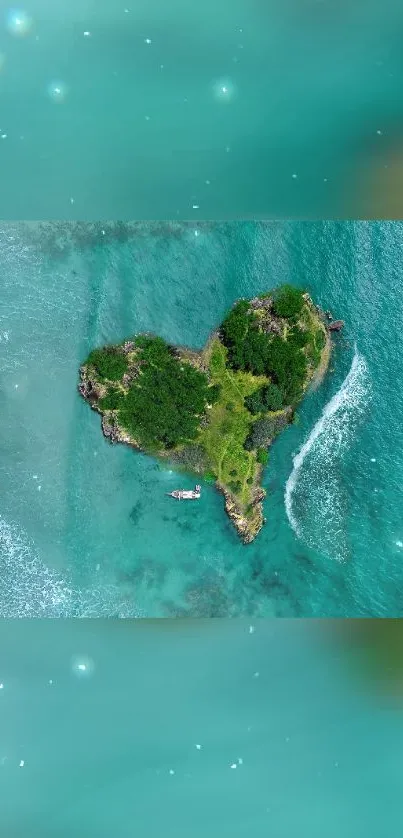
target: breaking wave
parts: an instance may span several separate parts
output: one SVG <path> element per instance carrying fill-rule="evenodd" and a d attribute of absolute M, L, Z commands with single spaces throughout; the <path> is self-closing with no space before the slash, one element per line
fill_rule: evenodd
<path fill-rule="evenodd" d="M 19 532 L 17 526 L 8 523 L 0 517 L 0 618 L 39 617 L 132 617 L 141 616 L 131 601 L 123 601 L 116 586 L 101 584 L 85 589 L 77 589 L 60 573 L 46 566 L 36 554 L 35 549 L 31 542 Z"/>
<path fill-rule="evenodd" d="M 348 558 L 349 552 L 346 529 L 347 498 L 344 490 L 340 466 L 343 455 L 352 442 L 357 425 L 368 404 L 370 393 L 370 381 L 366 361 L 356 348 L 350 370 L 338 391 L 327 404 L 305 443 L 293 460 L 293 469 L 287 481 L 285 491 L 285 506 L 289 521 L 296 535 L 308 545 L 330 558 L 343 561 Z"/>

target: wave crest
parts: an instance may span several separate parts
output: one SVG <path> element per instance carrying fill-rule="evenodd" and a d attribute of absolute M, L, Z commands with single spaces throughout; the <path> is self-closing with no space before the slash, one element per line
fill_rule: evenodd
<path fill-rule="evenodd" d="M 46 566 L 37 555 L 31 542 L 21 534 L 16 526 L 8 523 L 0 517 L 0 618 L 43 617 L 133 617 L 140 616 L 132 602 L 123 600 L 117 587 L 111 584 L 101 584 L 85 589 L 78 589 L 60 573 Z"/>
<path fill-rule="evenodd" d="M 348 557 L 349 552 L 345 525 L 346 517 L 346 499 L 339 468 L 343 455 L 353 440 L 356 427 L 368 404 L 370 393 L 370 380 L 366 361 L 356 348 L 350 370 L 338 391 L 327 404 L 305 443 L 293 460 L 293 469 L 285 486 L 285 506 L 289 521 L 296 535 L 307 544 L 328 557 L 342 561 Z"/>

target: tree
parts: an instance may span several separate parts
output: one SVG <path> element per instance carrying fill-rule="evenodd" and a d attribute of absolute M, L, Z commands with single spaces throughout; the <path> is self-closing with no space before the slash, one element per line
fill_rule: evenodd
<path fill-rule="evenodd" d="M 267 449 L 274 437 L 288 424 L 288 417 L 282 413 L 277 416 L 269 417 L 256 420 L 252 425 L 249 435 L 245 441 L 243 447 L 248 451 L 257 450 L 261 448 Z"/>
<path fill-rule="evenodd" d="M 283 404 L 283 399 L 282 394 L 278 386 L 273 383 L 271 383 L 264 388 L 264 402 L 267 410 L 271 411 L 275 411 L 280 410 Z"/>
<path fill-rule="evenodd" d="M 135 340 L 139 351 L 140 375 L 132 382 L 119 413 L 120 422 L 144 447 L 152 449 L 171 449 L 180 444 L 194 440 L 197 436 L 200 418 L 211 396 L 209 383 L 206 375 L 178 357 L 169 345 L 162 339 L 143 335 Z"/>
<path fill-rule="evenodd" d="M 211 385 L 208 390 L 208 397 L 210 404 L 212 404 L 216 403 L 219 399 L 221 392 L 222 386 L 218 383 Z"/>
<path fill-rule="evenodd" d="M 295 318 L 302 310 L 304 303 L 303 294 L 305 293 L 300 289 L 295 288 L 291 285 L 285 284 L 278 289 L 274 296 L 273 309 L 278 316 L 286 318 Z"/>
<path fill-rule="evenodd" d="M 309 342 L 310 336 L 309 332 L 300 328 L 295 324 L 290 331 L 287 337 L 287 341 L 296 348 L 303 348 Z"/>
<path fill-rule="evenodd" d="M 253 425 L 251 431 L 250 438 L 252 446 L 252 449 L 267 448 L 275 434 L 275 427 L 273 423 L 270 419 L 262 419 L 256 421 Z"/>
<path fill-rule="evenodd" d="M 228 351 L 228 363 L 235 369 L 243 370 L 251 368 L 250 331 L 255 323 L 255 317 L 249 310 L 249 304 L 245 299 L 237 302 L 221 324 L 220 331 L 221 338 Z"/>
<path fill-rule="evenodd" d="M 272 381 L 273 385 L 277 385 L 277 390 L 271 389 L 266 391 L 266 402 L 262 391 L 259 396 L 253 394 L 245 401 L 246 407 L 254 414 L 270 410 L 278 410 L 284 403 L 297 400 L 302 393 L 307 369 L 307 361 L 302 349 L 309 339 L 309 334 L 294 324 L 288 334 L 288 338 L 284 339 L 279 335 L 268 334 L 260 328 L 258 317 L 254 311 L 250 311 L 248 302 L 244 300 L 237 303 L 224 320 L 221 326 L 221 338 L 227 349 L 227 364 L 235 370 L 248 371 L 257 376 L 267 375 Z M 274 306 L 278 315 L 287 316 L 293 320 L 304 304 L 303 292 L 286 284 L 276 292 Z"/>
<path fill-rule="evenodd" d="M 86 365 L 94 367 L 100 380 L 104 380 L 117 381 L 121 380 L 128 367 L 127 357 L 120 347 L 111 346 L 107 346 L 100 349 L 96 349 L 91 352 L 87 360 Z"/>
<path fill-rule="evenodd" d="M 266 410 L 266 404 L 264 396 L 265 390 L 266 388 L 263 387 L 256 390 L 249 396 L 245 397 L 244 402 L 246 407 L 253 415 L 257 414 Z"/>
<path fill-rule="evenodd" d="M 125 396 L 123 392 L 115 387 L 109 387 L 105 396 L 99 400 L 99 407 L 103 410 L 118 410 L 124 406 Z"/>
<path fill-rule="evenodd" d="M 282 406 L 283 401 L 281 392 L 278 386 L 270 382 L 269 384 L 259 388 L 250 395 L 245 398 L 244 403 L 248 410 L 254 415 L 263 412 L 279 410 Z"/>
<path fill-rule="evenodd" d="M 268 464 L 269 456 L 268 451 L 264 448 L 259 448 L 257 452 L 257 462 L 264 466 Z"/>
<path fill-rule="evenodd" d="M 302 391 L 306 376 L 307 368 L 307 361 L 305 356 L 301 350 L 290 342 L 286 341 L 276 335 L 271 341 L 270 352 L 270 357 L 267 363 L 267 373 L 275 382 L 281 392 L 283 403 L 289 403 L 297 399 Z"/>

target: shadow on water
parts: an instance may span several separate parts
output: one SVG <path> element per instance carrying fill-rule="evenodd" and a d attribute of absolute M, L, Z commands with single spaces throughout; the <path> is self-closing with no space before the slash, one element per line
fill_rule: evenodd
<path fill-rule="evenodd" d="M 196 531 L 196 527 L 193 521 L 187 520 L 189 521 L 186 521 L 176 520 L 176 526 L 179 530 L 185 534 L 189 533 L 194 532 Z"/>
<path fill-rule="evenodd" d="M 298 565 L 298 566 L 302 566 L 316 573 L 317 571 L 317 566 L 313 559 L 304 553 L 295 553 L 293 557 Z"/>
<path fill-rule="evenodd" d="M 226 586 L 226 581 L 223 575 L 211 569 L 208 569 L 194 581 L 185 588 L 183 598 L 185 604 L 183 614 L 189 616 L 203 618 L 225 617 L 230 615 L 232 603 L 231 598 Z M 174 615 L 179 616 L 177 608 L 174 608 Z"/>
<path fill-rule="evenodd" d="M 335 562 L 324 566 L 320 561 L 304 552 L 296 552 L 291 556 L 294 584 L 298 579 L 298 585 L 289 586 L 284 579 L 284 569 L 281 577 L 278 570 L 267 567 L 267 557 L 262 554 L 255 555 L 250 567 L 250 589 L 254 589 L 260 602 L 264 598 L 276 603 L 277 616 L 306 616 L 305 596 L 296 596 L 296 589 L 304 590 L 308 585 L 309 589 L 318 585 L 321 578 L 321 585 L 326 584 L 330 586 L 333 591 L 338 590 L 337 599 L 344 611 L 351 599 L 351 592 L 344 575 L 339 572 L 339 563 Z"/>
<path fill-rule="evenodd" d="M 114 243 L 125 244 L 133 240 L 155 238 L 168 239 L 180 239 L 194 228 L 194 222 L 160 221 L 156 222 L 48 222 L 24 223 L 20 225 L 19 231 L 28 243 L 55 259 L 64 259 L 69 250 L 90 250 L 97 245 L 106 245 Z M 217 223 L 204 221 L 198 223 L 198 228 L 209 229 L 216 229 Z"/>
<path fill-rule="evenodd" d="M 132 523 L 136 526 L 138 525 L 144 515 L 144 513 L 146 506 L 145 502 L 139 499 L 134 505 L 129 513 L 129 517 Z"/>
<path fill-rule="evenodd" d="M 143 586 L 149 589 L 161 590 L 164 585 L 168 571 L 168 567 L 164 564 L 160 562 L 156 562 L 153 558 L 147 556 L 136 560 L 136 565 L 133 569 L 123 570 L 119 570 L 118 577 L 119 582 L 135 587 L 139 586 Z"/>

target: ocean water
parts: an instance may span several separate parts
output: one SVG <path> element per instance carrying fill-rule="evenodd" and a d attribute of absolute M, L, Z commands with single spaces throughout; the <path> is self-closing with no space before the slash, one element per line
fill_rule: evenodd
<path fill-rule="evenodd" d="M 57 0 L 0 0 L 0 217 L 4 219 L 89 219 L 308 217 L 387 217 L 402 208 L 395 179 L 377 185 L 376 178 L 387 179 L 384 167 L 402 160 L 403 137 L 401 40 L 402 12 L 400 0 L 388 0 L 386 15 L 382 0 L 319 2 L 312 0 L 206 0 L 202 4 L 185 0 Z"/>
<path fill-rule="evenodd" d="M 378 696 L 365 683 L 354 679 L 345 667 L 345 650 L 336 645 L 328 621 L 259 621 L 252 635 L 246 620 L 93 621 L 87 620 L 0 621 L 0 831 L 11 838 L 107 838 L 111 835 L 178 838 L 213 836 L 237 838 L 246 834 L 287 838 L 296 835 L 322 838 L 324 827 L 328 838 L 401 836 L 402 707 Z"/>
<path fill-rule="evenodd" d="M 403 530 L 400 495 L 403 478 L 402 364 L 403 270 L 402 266 L 403 224 L 381 222 L 242 222 L 238 223 L 70 224 L 2 224 L 0 231 L 0 517 L 0 606 L 2 616 L 317 616 L 401 616 L 403 612 Z M 193 485 L 193 477 L 180 475 L 123 446 L 110 446 L 102 436 L 99 418 L 77 394 L 78 366 L 92 347 L 123 339 L 138 331 L 152 330 L 171 341 L 199 348 L 237 297 L 252 295 L 286 281 L 306 287 L 320 305 L 346 321 L 344 332 L 335 338 L 331 366 L 322 385 L 307 397 L 298 412 L 300 421 L 285 431 L 273 446 L 264 479 L 266 525 L 252 546 L 242 545 L 225 514 L 222 496 L 206 483 L 198 504 L 177 504 L 164 494 L 172 488 Z"/>

